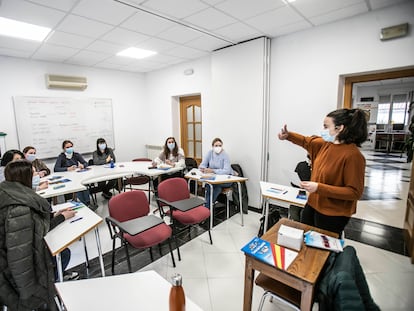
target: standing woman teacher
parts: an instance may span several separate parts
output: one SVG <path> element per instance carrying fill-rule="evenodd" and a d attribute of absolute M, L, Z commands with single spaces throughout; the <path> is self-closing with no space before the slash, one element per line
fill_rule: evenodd
<path fill-rule="evenodd" d="M 365 159 L 358 147 L 368 138 L 366 113 L 359 109 L 339 109 L 331 112 L 325 117 L 321 136 L 304 136 L 293 132 L 289 132 L 285 124 L 278 136 L 280 140 L 287 140 L 306 149 L 311 158 L 312 166 L 311 181 L 301 181 L 300 186 L 310 193 L 308 200 L 301 217 L 301 222 L 313 226 L 341 234 L 352 215 L 356 213 L 357 200 L 361 198 L 364 188 L 365 166 Z"/>

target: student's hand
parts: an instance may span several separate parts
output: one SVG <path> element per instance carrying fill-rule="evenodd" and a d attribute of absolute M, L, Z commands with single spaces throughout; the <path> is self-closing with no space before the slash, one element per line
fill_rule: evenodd
<path fill-rule="evenodd" d="M 108 155 L 108 156 L 105 161 L 107 162 L 105 163 L 109 163 L 112 159 L 110 155 Z"/>
<path fill-rule="evenodd" d="M 157 167 L 157 163 L 154 161 L 152 161 L 152 167 Z"/>
<path fill-rule="evenodd" d="M 300 183 L 300 187 L 304 189 L 310 193 L 316 192 L 318 188 L 318 183 L 309 181 L 303 181 Z"/>
<path fill-rule="evenodd" d="M 289 134 L 288 130 L 287 129 L 287 125 L 285 124 L 282 128 L 280 132 L 279 134 L 278 132 L 278 138 L 281 140 L 286 140 L 288 138 Z"/>
<path fill-rule="evenodd" d="M 78 211 L 70 210 L 72 209 L 68 210 L 61 211 L 61 213 L 65 218 L 65 220 L 70 218 L 74 217 L 77 212 Z"/>
<path fill-rule="evenodd" d="M 46 171 L 44 170 L 39 171 L 38 173 L 40 177 L 41 178 L 45 176 L 46 176 Z"/>
<path fill-rule="evenodd" d="M 48 188 L 48 183 L 50 183 L 46 180 L 47 181 L 43 181 L 39 183 L 38 190 L 43 190 Z"/>
<path fill-rule="evenodd" d="M 167 160 L 164 162 L 168 165 L 175 166 L 175 163 L 169 160 Z"/>
<path fill-rule="evenodd" d="M 67 168 L 68 171 L 73 171 L 77 169 L 77 166 L 75 165 L 73 165 Z"/>
<path fill-rule="evenodd" d="M 83 169 L 84 167 L 84 165 L 80 163 L 78 165 L 79 169 Z"/>
<path fill-rule="evenodd" d="M 214 170 L 210 168 L 204 168 L 202 172 L 205 173 L 214 173 Z"/>

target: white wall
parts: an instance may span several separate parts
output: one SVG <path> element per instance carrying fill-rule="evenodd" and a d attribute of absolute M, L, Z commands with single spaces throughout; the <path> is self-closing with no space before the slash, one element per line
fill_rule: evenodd
<path fill-rule="evenodd" d="M 194 61 L 176 65 L 165 69 L 146 74 L 146 84 L 147 100 L 145 113 L 146 117 L 145 125 L 147 129 L 147 143 L 155 145 L 163 145 L 166 138 L 172 135 L 179 141 L 180 140 L 179 125 L 179 104 L 178 97 L 190 95 L 201 94 L 201 102 L 202 108 L 211 104 L 211 68 L 210 57 L 206 57 Z M 184 71 L 191 68 L 195 71 L 192 75 L 184 75 Z M 203 108 L 203 121 L 206 119 Z"/>
<path fill-rule="evenodd" d="M 309 30 L 278 38 L 272 40 L 270 111 L 270 142 L 269 181 L 288 184 L 289 180 L 282 172 L 285 168 L 293 170 L 297 162 L 305 159 L 305 153 L 301 148 L 277 139 L 277 134 L 283 124 L 287 123 L 290 130 L 299 132 L 306 135 L 317 134 L 321 130 L 324 116 L 331 111 L 337 108 L 337 103 L 339 76 L 343 74 L 355 73 L 414 65 L 414 48 L 413 31 L 406 37 L 383 42 L 379 40 L 380 29 L 386 27 L 407 22 L 414 26 L 414 3 L 410 2 L 387 9 L 373 12 L 335 23 L 322 26 Z"/>
<path fill-rule="evenodd" d="M 140 156 L 146 156 L 145 146 L 146 138 L 138 124 L 142 123 L 147 117 L 145 113 L 145 99 L 143 75 L 106 70 L 93 69 L 86 67 L 67 65 L 5 57 L 0 56 L 0 131 L 7 133 L 6 140 L 6 149 L 19 149 L 12 100 L 12 96 L 37 96 L 62 97 L 89 98 L 93 97 L 104 98 L 111 98 L 113 106 L 113 118 L 117 160 L 124 161 Z M 45 79 L 45 73 L 51 73 L 65 75 L 85 76 L 88 80 L 88 88 L 84 91 L 50 90 L 46 88 Z M 92 150 L 96 145 L 96 141 L 91 141 Z M 74 145 L 76 150 L 76 141 Z"/>

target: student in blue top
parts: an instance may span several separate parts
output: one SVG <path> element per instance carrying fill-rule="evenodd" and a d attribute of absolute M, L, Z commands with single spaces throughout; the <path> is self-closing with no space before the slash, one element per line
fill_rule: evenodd
<path fill-rule="evenodd" d="M 73 143 L 69 140 L 65 140 L 62 144 L 63 151 L 58 157 L 55 164 L 54 168 L 54 172 L 74 171 L 77 169 L 81 169 L 86 168 L 88 164 L 80 154 L 74 151 L 73 147 Z M 77 196 L 81 202 L 88 206 L 92 209 L 96 209 L 98 206 L 90 206 L 89 190 L 82 191 L 77 192 Z"/>
<path fill-rule="evenodd" d="M 200 171 L 203 173 L 212 173 L 217 174 L 232 175 L 232 170 L 229 157 L 223 149 L 223 141 L 219 138 L 215 138 L 212 142 L 212 149 L 208 151 L 202 162 L 199 167 Z M 213 185 L 213 205 L 216 200 L 218 196 L 222 191 L 223 188 L 227 188 L 231 186 L 231 183 L 226 183 L 224 184 L 219 184 Z M 206 186 L 206 207 L 210 209 L 210 186 Z"/>

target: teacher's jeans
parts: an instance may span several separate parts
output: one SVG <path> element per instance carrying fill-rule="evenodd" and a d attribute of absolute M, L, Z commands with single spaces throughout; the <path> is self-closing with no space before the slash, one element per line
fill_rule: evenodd
<path fill-rule="evenodd" d="M 213 205 L 219 195 L 222 191 L 223 188 L 227 188 L 231 187 L 232 183 L 227 183 L 223 184 L 217 184 L 213 185 Z M 206 194 L 205 198 L 206 204 L 204 205 L 208 208 L 210 208 L 210 196 L 211 188 L 209 184 L 206 184 Z"/>

